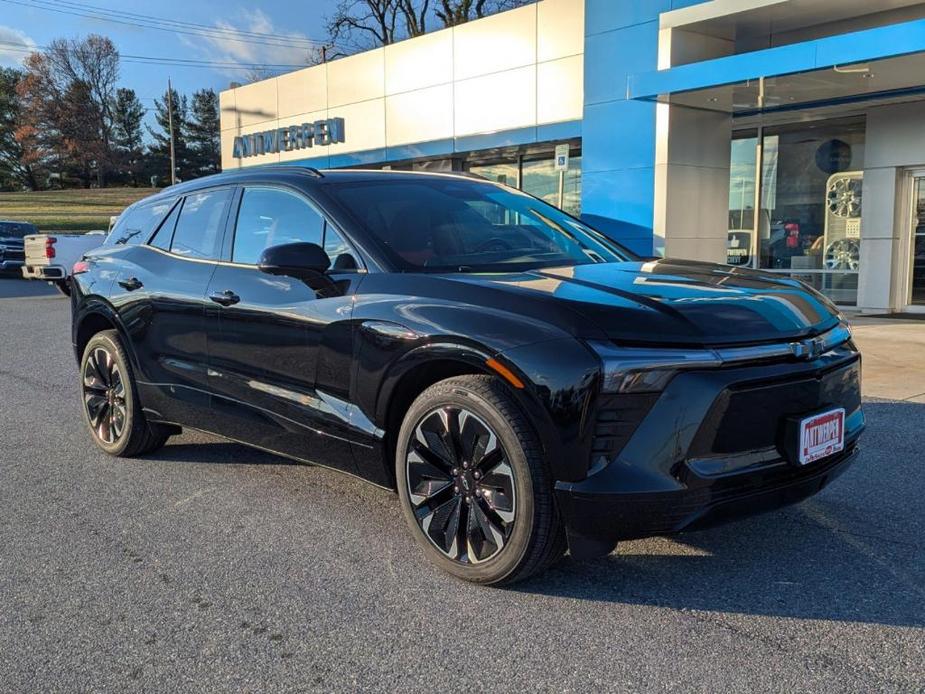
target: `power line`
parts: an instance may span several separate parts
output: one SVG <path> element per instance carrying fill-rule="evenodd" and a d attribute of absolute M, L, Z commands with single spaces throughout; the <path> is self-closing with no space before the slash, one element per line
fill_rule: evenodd
<path fill-rule="evenodd" d="M 290 36 L 268 33 L 225 28 L 193 22 L 157 17 L 157 16 L 111 9 L 85 3 L 74 2 L 70 0 L 40 0 L 41 2 L 53 4 L 73 9 L 119 17 L 151 21 L 159 24 L 170 25 L 202 30 L 212 33 L 224 33 L 236 36 L 245 36 L 280 41 L 303 43 L 313 46 L 329 44 L 328 42 L 307 37 Z"/>
<path fill-rule="evenodd" d="M 118 18 L 120 13 L 111 16 L 91 11 L 83 11 L 73 8 L 67 9 L 63 6 L 57 7 L 48 5 L 49 0 L 34 0 L 30 3 L 19 0 L 0 0 L 5 3 L 68 15 L 92 19 L 141 28 L 235 42 L 283 48 L 301 48 L 305 49 L 325 45 L 322 41 L 292 37 L 275 36 L 271 39 L 243 38 L 237 30 L 217 28 L 205 28 L 195 30 L 162 25 L 166 20 L 157 19 L 160 24 Z"/>
<path fill-rule="evenodd" d="M 248 63 L 232 61 L 215 61 L 174 58 L 163 56 L 146 56 L 120 53 L 120 60 L 127 62 L 146 64 L 185 67 L 191 67 L 212 68 L 216 67 L 250 69 L 262 69 L 304 68 L 308 65 L 300 64 Z M 4 46 L 8 50 L 27 54 L 44 50 L 50 50 L 49 46 L 38 46 L 30 47 L 20 43 L 0 41 L 0 46 Z"/>

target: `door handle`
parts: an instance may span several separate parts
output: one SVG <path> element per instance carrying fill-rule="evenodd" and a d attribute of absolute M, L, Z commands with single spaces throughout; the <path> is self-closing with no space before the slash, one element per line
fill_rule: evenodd
<path fill-rule="evenodd" d="M 209 295 L 210 300 L 223 306 L 229 306 L 237 303 L 240 301 L 240 297 L 229 289 L 222 292 L 215 292 Z"/>
<path fill-rule="evenodd" d="M 131 277 L 126 279 L 118 281 L 118 285 L 125 289 L 129 291 L 133 291 L 138 289 L 142 287 L 143 283 L 139 279 L 135 277 Z"/>

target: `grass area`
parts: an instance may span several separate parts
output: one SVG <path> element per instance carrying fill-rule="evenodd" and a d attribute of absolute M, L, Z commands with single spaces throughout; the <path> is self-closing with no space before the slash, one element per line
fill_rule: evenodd
<path fill-rule="evenodd" d="M 78 189 L 54 191 L 0 193 L 0 219 L 32 222 L 42 231 L 87 231 L 95 229 L 108 229 L 110 216 L 118 214 L 131 203 L 155 193 L 158 189 L 146 188 L 110 188 L 106 189 Z"/>

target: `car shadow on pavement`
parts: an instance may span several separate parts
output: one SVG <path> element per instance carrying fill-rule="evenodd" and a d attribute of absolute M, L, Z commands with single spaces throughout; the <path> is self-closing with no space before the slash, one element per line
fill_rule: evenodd
<path fill-rule="evenodd" d="M 190 464 L 274 465 L 303 465 L 297 461 L 233 442 L 217 439 L 200 442 L 171 442 L 166 446 L 145 458 L 159 462 L 176 462 Z"/>
<path fill-rule="evenodd" d="M 871 427 L 865 436 L 859 461 L 818 496 L 788 508 L 703 531 L 622 543 L 612 555 L 583 563 L 566 558 L 546 573 L 514 588 L 519 591 L 584 600 L 665 607 L 676 609 L 925 627 L 925 478 L 921 466 L 921 423 L 925 421 L 925 405 L 900 402 L 866 402 L 865 407 Z M 905 440 L 896 438 L 893 428 L 903 429 L 905 421 L 915 433 Z"/>
<path fill-rule="evenodd" d="M 44 281 L 36 280 L 27 280 L 20 277 L 9 275 L 0 275 L 0 299 L 31 297 L 58 297 L 64 300 L 66 299 L 57 289 Z"/>

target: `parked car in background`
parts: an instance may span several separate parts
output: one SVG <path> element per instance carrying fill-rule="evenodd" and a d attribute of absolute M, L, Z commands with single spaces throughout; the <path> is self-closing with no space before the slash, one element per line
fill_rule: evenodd
<path fill-rule="evenodd" d="M 65 295 L 70 295 L 69 280 L 74 263 L 81 259 L 84 253 L 103 244 L 107 233 L 101 229 L 85 233 L 30 234 L 24 238 L 25 260 L 22 266 L 22 274 L 24 278 L 45 280 L 54 285 Z"/>
<path fill-rule="evenodd" d="M 788 277 L 704 262 L 638 258 L 589 226 L 532 196 L 502 185 L 457 175 L 375 171 L 320 171 L 283 166 L 245 169 L 171 187 L 126 209 L 104 246 L 86 254 L 72 280 L 73 333 L 84 419 L 97 446 L 114 457 L 153 452 L 184 427 L 208 431 L 266 450 L 341 470 L 395 490 L 410 531 L 433 562 L 456 576 L 479 583 L 511 583 L 545 568 L 567 549 L 577 558 L 609 553 L 619 540 L 669 533 L 795 502 L 821 490 L 853 461 L 864 422 L 860 394 L 860 356 L 837 309 L 823 295 Z M 375 547 L 375 531 L 362 541 Z"/>
<path fill-rule="evenodd" d="M 0 220 L 0 273 L 14 273 L 18 274 L 24 263 L 24 236 L 35 233 L 39 230 L 31 223 L 19 221 Z"/>

